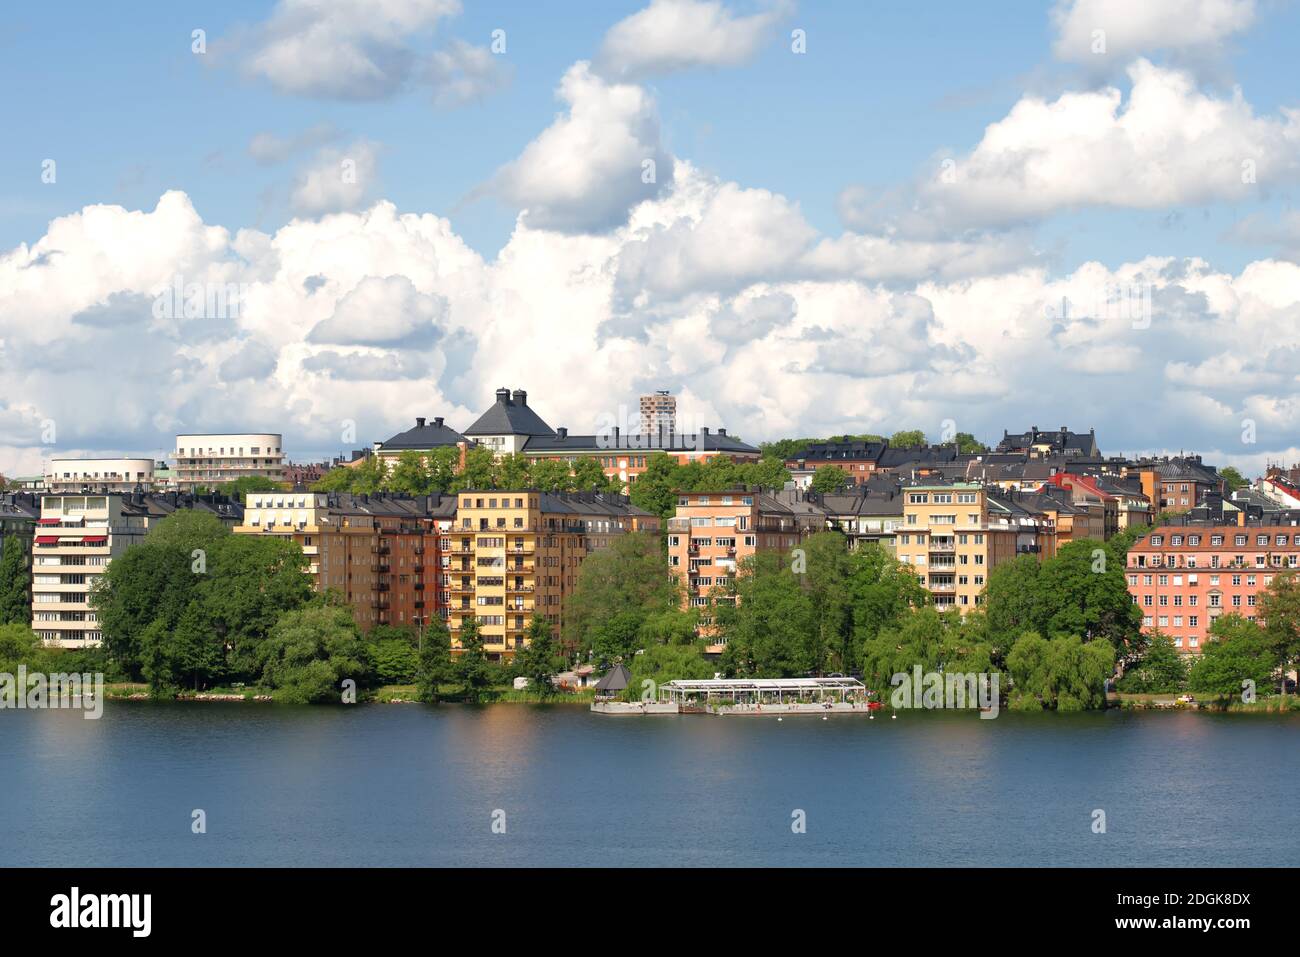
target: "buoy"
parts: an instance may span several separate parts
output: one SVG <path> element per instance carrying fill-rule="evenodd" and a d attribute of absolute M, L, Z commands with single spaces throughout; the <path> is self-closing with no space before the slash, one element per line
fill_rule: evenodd
<path fill-rule="evenodd" d="M 783 719 L 782 717 L 778 716 L 778 722 L 782 721 Z"/>
<path fill-rule="evenodd" d="M 895 720 L 896 720 L 897 716 L 896 712 L 895 714 L 891 714 L 891 718 Z"/>
<path fill-rule="evenodd" d="M 824 715 L 823 718 L 824 721 L 828 720 L 827 716 Z"/>
<path fill-rule="evenodd" d="M 869 715 L 869 720 L 874 720 L 874 715 Z"/>

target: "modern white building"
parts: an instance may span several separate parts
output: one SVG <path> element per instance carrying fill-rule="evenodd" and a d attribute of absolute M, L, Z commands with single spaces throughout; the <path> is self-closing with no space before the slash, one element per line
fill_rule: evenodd
<path fill-rule="evenodd" d="M 149 491 L 154 480 L 154 460 L 150 458 L 83 458 L 67 457 L 50 459 L 45 471 L 45 488 L 52 492 L 106 491 L 111 492 L 130 492 L 138 488 Z"/>
<path fill-rule="evenodd" d="M 214 433 L 210 434 L 179 434 L 176 438 L 173 473 L 175 484 L 182 491 L 229 482 L 248 476 L 260 476 L 276 481 L 284 481 L 282 437 L 279 433 Z"/>
<path fill-rule="evenodd" d="M 102 638 L 96 613 L 89 604 L 89 593 L 111 560 L 147 534 L 147 516 L 124 514 L 122 496 L 109 494 L 87 495 L 44 495 L 32 547 L 32 628 L 46 644 L 65 647 L 82 647 L 99 644 Z"/>

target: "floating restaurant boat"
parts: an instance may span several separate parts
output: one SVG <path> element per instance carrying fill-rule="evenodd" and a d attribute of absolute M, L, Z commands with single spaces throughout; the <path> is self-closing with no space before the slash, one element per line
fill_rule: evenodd
<path fill-rule="evenodd" d="M 592 711 L 607 714 L 662 714 L 763 715 L 869 713 L 880 708 L 882 703 L 871 699 L 871 693 L 859 679 L 846 677 L 782 678 L 673 680 L 658 687 L 658 700 L 635 702 L 599 701 L 592 704 Z"/>

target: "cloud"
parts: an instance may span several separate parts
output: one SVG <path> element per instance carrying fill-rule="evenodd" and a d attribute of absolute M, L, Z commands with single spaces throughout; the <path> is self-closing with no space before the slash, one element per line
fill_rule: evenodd
<path fill-rule="evenodd" d="M 418 291 L 409 278 L 402 276 L 366 277 L 339 301 L 330 317 L 314 326 L 308 337 L 310 342 L 340 345 L 367 345 L 376 346 L 432 342 L 439 336 L 448 314 L 447 301 L 440 296 L 424 294 Z"/>
<path fill-rule="evenodd" d="M 277 355 L 268 345 L 252 340 L 248 340 L 242 344 L 238 350 L 220 364 L 218 371 L 221 379 L 227 382 L 235 382 L 248 379 L 259 380 L 267 378 L 273 373 L 277 364 Z"/>
<path fill-rule="evenodd" d="M 511 70 L 502 65 L 501 59 L 485 47 L 478 47 L 461 40 L 454 40 L 446 48 L 433 52 L 426 66 L 426 78 L 432 90 L 433 104 L 440 109 L 450 109 L 479 101 L 507 87 L 511 78 Z"/>
<path fill-rule="evenodd" d="M 267 80 L 277 91 L 296 95 L 354 100 L 384 99 L 400 91 L 411 77 L 419 58 L 409 43 L 411 36 L 431 29 L 444 19 L 460 13 L 460 0 L 334 0 L 328 4 L 313 0 L 281 0 L 269 19 L 244 40 L 250 48 L 242 64 L 246 74 Z"/>
<path fill-rule="evenodd" d="M 1038 219 L 1063 210 L 1092 206 L 1151 209 L 1225 201 L 1240 202 L 1260 197 L 1261 190 L 1294 182 L 1300 175 L 1300 110 L 1284 109 L 1278 117 L 1257 116 L 1239 92 L 1222 99 L 1198 91 L 1190 74 L 1138 60 L 1128 70 L 1132 85 L 1127 102 L 1118 88 L 1063 94 L 1052 102 L 1028 95 L 1017 102 L 1005 118 L 989 125 L 973 151 L 939 163 L 919 191 L 924 209 L 951 227 L 1005 225 Z"/>
<path fill-rule="evenodd" d="M 302 360 L 302 368 L 307 371 L 321 373 L 332 379 L 350 381 L 386 380 L 391 378 L 413 379 L 428 375 L 429 367 L 422 357 L 403 353 L 384 352 L 379 354 L 361 353 L 343 353 L 327 350 Z"/>
<path fill-rule="evenodd" d="M 673 160 L 662 147 L 659 122 L 653 99 L 641 86 L 606 82 L 592 72 L 588 63 L 580 62 L 569 69 L 559 85 L 558 96 L 569 108 L 524 149 L 519 157 L 499 170 L 488 187 L 507 202 L 523 209 L 528 227 L 574 233 L 607 231 L 625 223 L 629 211 L 637 204 L 654 198 L 673 182 Z"/>
<path fill-rule="evenodd" d="M 770 38 L 775 24 L 787 15 L 790 3 L 774 3 L 763 11 L 747 16 L 737 16 L 719 0 L 652 0 L 650 5 L 619 22 L 606 34 L 595 62 L 599 73 L 616 78 L 637 78 L 701 67 L 733 66 L 751 59 Z"/>
<path fill-rule="evenodd" d="M 248 149 L 249 155 L 260 165 L 272 165 L 280 163 L 300 152 L 320 147 L 337 139 L 340 133 L 329 123 L 321 123 L 295 134 L 282 136 L 266 131 L 257 133 L 250 141 Z"/>
<path fill-rule="evenodd" d="M 1059 59 L 1078 62 L 1094 62 L 1100 57 L 1108 57 L 1122 63 L 1136 56 L 1160 50 L 1201 51 L 1217 47 L 1234 34 L 1244 32 L 1254 23 L 1255 0 L 1144 0 L 1136 4 L 1129 0 L 1059 0 L 1050 14 L 1057 33 L 1052 50 Z"/>
<path fill-rule="evenodd" d="M 364 140 L 357 140 L 345 148 L 326 148 L 319 151 L 311 163 L 299 172 L 291 192 L 290 203 L 295 213 L 308 216 L 358 209 L 377 190 L 378 152 L 376 145 Z"/>
<path fill-rule="evenodd" d="M 707 177 L 685 164 L 671 188 L 635 208 L 627 223 L 598 236 L 561 234 L 520 222 L 499 255 L 484 261 L 438 216 L 402 212 L 388 202 L 317 219 L 297 219 L 270 233 L 232 231 L 202 221 L 185 194 L 167 193 L 151 211 L 95 205 L 52 221 L 45 236 L 0 254 L 0 396 L 0 442 L 20 463 L 41 447 L 40 424 L 58 423 L 57 448 L 143 453 L 167 448 L 175 431 L 215 431 L 251 425 L 282 431 L 294 459 L 339 451 L 343 422 L 356 422 L 358 443 L 388 438 L 414 414 L 439 415 L 464 427 L 489 403 L 498 384 L 529 389 L 530 401 L 550 423 L 585 431 L 645 390 L 672 383 L 683 416 L 758 440 L 788 435 L 888 432 L 915 426 L 937 435 L 945 418 L 984 439 L 1046 419 L 1097 430 L 1104 452 L 1139 451 L 1149 447 L 1239 449 L 1243 417 L 1256 419 L 1258 442 L 1244 456 L 1294 446 L 1290 417 L 1300 405 L 1300 350 L 1291 348 L 1300 319 L 1300 265 L 1263 259 L 1229 273 L 1196 259 L 1150 257 L 1111 268 L 1093 262 L 1056 276 L 1038 259 L 953 278 L 939 256 L 917 280 L 863 278 L 858 261 L 808 263 L 825 242 L 785 196 Z M 192 283 L 236 283 L 247 288 L 237 314 L 224 321 L 157 318 L 144 306 L 179 274 Z M 1150 289 L 1148 323 L 1109 306 L 1112 291 Z M 875 237 L 882 260 L 901 256 L 889 237 Z M 102 402 L 104 368 L 112 368 L 113 402 Z M 53 248 L 61 251 L 38 270 L 24 267 Z"/>

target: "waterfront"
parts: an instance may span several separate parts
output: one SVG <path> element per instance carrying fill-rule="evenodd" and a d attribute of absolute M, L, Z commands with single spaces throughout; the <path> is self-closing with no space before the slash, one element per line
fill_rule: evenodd
<path fill-rule="evenodd" d="M 0 808 L 6 827 L 4 863 L 11 865 L 739 865 L 886 866 L 1147 865 L 1202 866 L 1294 864 L 1300 851 L 1294 820 L 1300 717 L 1177 713 L 1004 714 L 992 722 L 967 714 L 907 713 L 897 720 L 845 716 L 775 719 L 676 716 L 610 719 L 576 707 L 379 705 L 331 708 L 111 702 L 98 722 L 74 712 L 13 710 L 0 715 L 0 758 L 7 773 Z M 191 834 L 191 810 L 206 811 L 207 834 Z M 794 809 L 806 811 L 807 834 L 791 833 Z M 1092 833 L 1093 809 L 1106 811 L 1107 833 Z M 497 810 L 504 811 L 505 834 L 492 832 Z"/>

